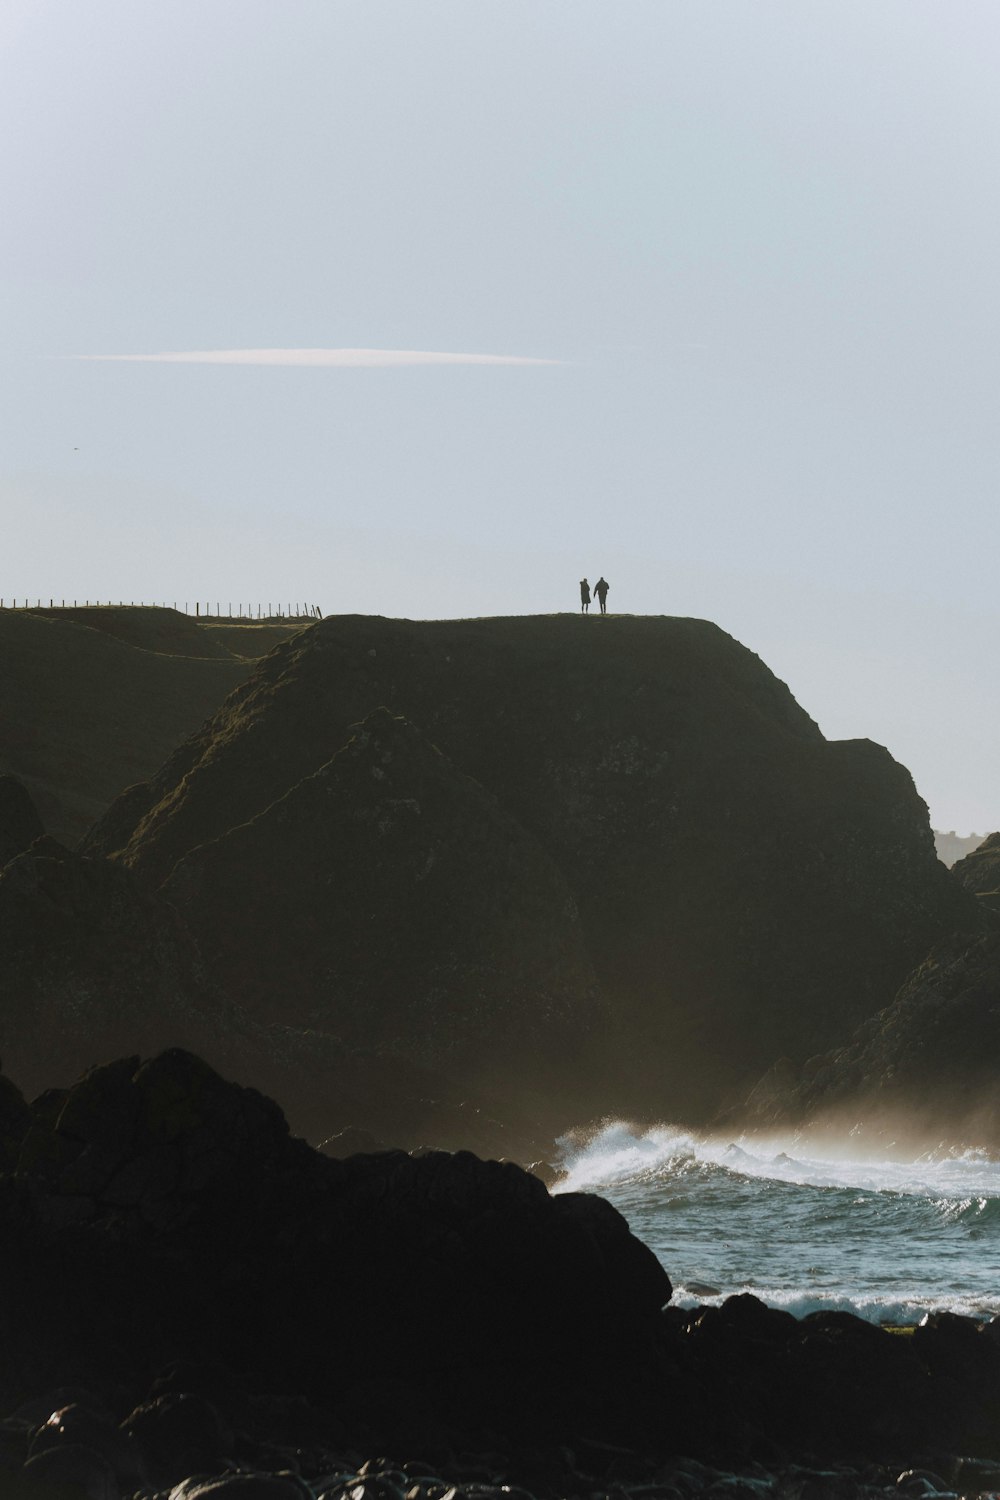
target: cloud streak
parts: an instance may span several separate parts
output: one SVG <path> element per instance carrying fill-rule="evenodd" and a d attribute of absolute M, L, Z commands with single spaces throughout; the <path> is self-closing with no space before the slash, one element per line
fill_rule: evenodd
<path fill-rule="evenodd" d="M 345 368 L 367 368 L 457 365 L 531 366 L 552 366 L 562 364 L 559 360 L 523 356 L 429 351 L 341 348 L 272 348 L 268 349 L 240 349 L 153 353 L 147 354 L 100 354 L 70 356 L 78 360 L 124 362 L 223 365 Z"/>

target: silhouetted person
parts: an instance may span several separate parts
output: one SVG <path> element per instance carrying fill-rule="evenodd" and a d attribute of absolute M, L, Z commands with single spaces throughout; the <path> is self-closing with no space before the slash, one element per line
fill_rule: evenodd
<path fill-rule="evenodd" d="M 581 612 L 588 613 L 591 600 L 591 593 L 589 584 L 587 579 L 583 578 L 580 582 L 581 608 Z"/>
<path fill-rule="evenodd" d="M 610 586 L 602 575 L 596 584 L 594 590 L 599 600 L 600 610 L 602 615 L 606 613 L 606 598 Z"/>

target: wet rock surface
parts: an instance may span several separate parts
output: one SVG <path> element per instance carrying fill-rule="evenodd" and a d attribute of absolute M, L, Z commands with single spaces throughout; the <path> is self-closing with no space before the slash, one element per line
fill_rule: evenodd
<path fill-rule="evenodd" d="M 262 1094 L 226 1082 L 192 1054 L 172 1050 L 146 1062 L 126 1057 L 6 1114 L 0 1196 L 0 1325 L 5 1353 L 0 1380 L 0 1493 L 189 1500 L 216 1495 L 265 1500 L 492 1500 L 579 1495 L 664 1500 L 691 1495 L 794 1497 L 987 1493 L 1000 1476 L 1000 1342 L 993 1327 L 942 1314 L 909 1332 L 886 1332 L 846 1314 L 820 1313 L 799 1321 L 744 1294 L 713 1308 L 672 1309 L 668 1276 L 608 1203 L 585 1194 L 555 1195 L 517 1166 L 434 1152 L 416 1160 L 397 1151 L 332 1158 L 291 1137 L 279 1108 Z"/>

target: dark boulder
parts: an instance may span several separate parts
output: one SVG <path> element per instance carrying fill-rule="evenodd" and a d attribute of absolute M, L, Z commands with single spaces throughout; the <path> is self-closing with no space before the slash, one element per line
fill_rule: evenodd
<path fill-rule="evenodd" d="M 25 1489 L 14 1492 L 18 1500 L 37 1496 L 39 1500 L 120 1500 L 123 1494 L 112 1467 L 100 1453 L 81 1444 L 67 1444 L 38 1452 L 28 1459 L 22 1471 Z"/>
<path fill-rule="evenodd" d="M 672 1290 L 666 1274 L 610 1204 L 583 1194 L 552 1198 L 540 1181 L 515 1166 L 436 1152 L 416 1160 L 399 1151 L 334 1161 L 290 1137 L 279 1108 L 260 1094 L 225 1082 L 196 1057 L 174 1050 L 143 1064 L 128 1058 L 96 1070 L 39 1115 L 25 1138 L 16 1176 L 0 1180 L 0 1274 L 21 1292 L 2 1312 L 7 1384 L 19 1378 L 43 1390 L 68 1374 L 98 1388 L 111 1382 L 147 1390 L 169 1363 L 193 1359 L 209 1369 L 235 1369 L 255 1389 L 304 1394 L 370 1434 L 416 1434 L 423 1419 L 460 1431 L 558 1428 L 577 1414 L 613 1434 L 631 1430 L 655 1361 L 656 1314 Z M 151 1406 L 135 1414 L 126 1429 L 159 1473 L 179 1447 L 220 1460 L 228 1443 L 213 1401 L 161 1387 Z M 8 1406 L 30 1392 L 7 1389 Z"/>
<path fill-rule="evenodd" d="M 279 1475 L 232 1473 L 208 1478 L 190 1478 L 172 1490 L 170 1500 L 310 1500 L 313 1493 L 293 1475 Z"/>
<path fill-rule="evenodd" d="M 81 1447 L 100 1456 L 111 1469 L 123 1493 L 130 1493 L 139 1487 L 148 1472 L 140 1449 L 128 1431 L 121 1429 L 106 1410 L 96 1409 L 92 1402 L 74 1402 L 54 1410 L 33 1435 L 29 1449 L 29 1458 L 46 1451 L 74 1447 Z"/>
<path fill-rule="evenodd" d="M 145 1472 L 154 1484 L 171 1487 L 195 1473 L 207 1474 L 223 1469 L 232 1452 L 235 1436 L 214 1405 L 202 1397 L 186 1393 L 171 1393 L 158 1396 L 134 1409 L 122 1425 L 122 1432 L 143 1456 Z"/>

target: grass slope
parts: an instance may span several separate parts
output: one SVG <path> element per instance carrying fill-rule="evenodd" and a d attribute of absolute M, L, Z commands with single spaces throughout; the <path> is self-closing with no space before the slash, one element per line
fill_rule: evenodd
<path fill-rule="evenodd" d="M 261 650 L 251 654 L 254 626 L 238 627 L 239 656 L 222 644 L 212 627 L 205 630 L 175 611 L 147 609 L 96 609 L 71 611 L 0 611 L 0 770 L 17 776 L 29 789 L 50 835 L 72 846 L 121 791 L 153 775 L 173 748 L 196 730 L 246 676 L 256 656 L 270 649 L 274 627 L 262 627 Z"/>

